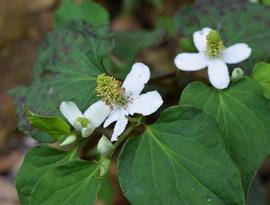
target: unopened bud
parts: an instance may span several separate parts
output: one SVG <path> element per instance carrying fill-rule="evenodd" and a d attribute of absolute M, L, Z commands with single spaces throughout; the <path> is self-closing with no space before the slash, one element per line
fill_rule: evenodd
<path fill-rule="evenodd" d="M 75 135 L 71 135 L 67 137 L 60 145 L 61 146 L 66 146 L 71 144 L 75 142 L 77 138 Z"/>
<path fill-rule="evenodd" d="M 100 139 L 97 146 L 97 149 L 100 154 L 105 157 L 110 157 L 113 151 L 113 145 L 109 139 L 104 135 L 100 138 Z"/>
<path fill-rule="evenodd" d="M 236 67 L 233 71 L 232 73 L 231 80 L 231 81 L 235 82 L 243 78 L 244 74 L 244 72 L 240 67 Z"/>

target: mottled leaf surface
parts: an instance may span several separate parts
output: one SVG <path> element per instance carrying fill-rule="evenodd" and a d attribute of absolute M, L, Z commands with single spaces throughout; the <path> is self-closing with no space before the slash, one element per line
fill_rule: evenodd
<path fill-rule="evenodd" d="M 241 64 L 243 68 L 249 70 L 260 60 L 266 60 L 270 58 L 269 47 L 267 43 L 266 43 L 270 37 L 270 33 L 269 29 L 270 23 L 270 7 L 267 7 L 261 4 L 254 4 L 244 0 L 226 0 L 222 1 L 218 0 L 198 0 L 193 4 L 182 8 L 175 17 L 175 25 L 179 37 L 191 37 L 194 32 L 205 27 L 210 27 L 219 30 L 226 46 L 229 46 L 235 43 L 247 43 L 252 49 L 252 54 L 249 59 Z"/>
<path fill-rule="evenodd" d="M 105 71 L 103 64 L 103 59 L 111 50 L 113 46 L 113 41 L 107 27 L 91 27 L 87 23 L 80 21 L 71 21 L 64 26 L 57 29 L 49 34 L 40 48 L 38 58 L 34 70 L 34 79 L 32 83 L 29 87 L 20 87 L 11 91 L 17 105 L 17 111 L 20 122 L 20 127 L 25 129 L 27 125 L 23 107 L 25 106 L 35 113 L 42 115 L 59 115 L 59 106 L 62 101 L 74 101 L 83 111 L 88 108 L 91 104 L 97 100 L 95 91 L 96 85 L 96 76 Z"/>

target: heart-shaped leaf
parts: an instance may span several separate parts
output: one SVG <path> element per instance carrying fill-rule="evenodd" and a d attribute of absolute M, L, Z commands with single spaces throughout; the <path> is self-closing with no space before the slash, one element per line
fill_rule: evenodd
<path fill-rule="evenodd" d="M 97 197 L 97 193 L 100 188 L 100 180 L 98 177 L 99 171 L 99 167 L 97 164 L 93 164 L 87 161 L 79 160 L 72 160 L 66 163 L 48 170 L 46 174 L 39 180 L 31 194 L 31 205 L 66 205 L 70 204 L 75 205 L 93 205 L 95 202 Z"/>
<path fill-rule="evenodd" d="M 120 184 L 125 195 L 133 205 L 144 205 L 153 204 L 166 205 L 170 204 L 187 205 L 185 204 L 200 205 L 212 204 L 215 205 L 244 205 L 244 196 L 241 184 L 240 172 L 227 153 L 225 147 L 220 131 L 212 118 L 201 111 L 188 106 L 177 106 L 168 109 L 163 112 L 159 120 L 151 126 L 147 126 L 143 135 L 129 139 L 123 148 L 118 163 L 118 169 Z"/>
<path fill-rule="evenodd" d="M 254 177 L 256 172 L 270 152 L 270 109 L 269 102 L 265 99 L 260 85 L 252 79 L 247 78 L 233 84 L 227 90 L 218 90 L 207 85 L 201 82 L 196 82 L 190 85 L 184 90 L 180 100 L 181 104 L 189 104 L 201 109 L 208 113 L 215 119 L 223 133 L 223 137 L 225 141 L 227 149 L 235 163 L 237 164 L 242 174 L 243 185 L 247 194 L 247 192 L 251 182 Z"/>
<path fill-rule="evenodd" d="M 87 109 L 91 104 L 97 100 L 95 92 L 96 84 L 96 76 L 105 71 L 103 64 L 103 59 L 111 50 L 113 46 L 113 42 L 107 27 L 90 27 L 87 23 L 79 21 L 71 21 L 63 27 L 61 27 L 49 34 L 41 47 L 36 65 L 34 71 L 34 79 L 32 85 L 28 87 L 20 87 L 11 91 L 17 105 L 17 111 L 20 122 L 20 128 L 27 128 L 26 118 L 23 107 L 26 106 L 35 113 L 43 115 L 59 115 L 59 106 L 62 101 L 73 101 L 83 110 Z"/>
<path fill-rule="evenodd" d="M 33 194 L 35 191 L 39 182 L 44 175 L 50 170 L 55 167 L 65 163 L 70 160 L 75 158 L 76 154 L 71 152 L 69 153 L 60 151 L 48 146 L 42 146 L 40 147 L 36 147 L 29 150 L 25 157 L 23 164 L 17 175 L 16 180 L 16 187 L 18 191 L 20 201 L 22 205 L 28 205 L 32 204 L 33 205 L 32 200 Z"/>

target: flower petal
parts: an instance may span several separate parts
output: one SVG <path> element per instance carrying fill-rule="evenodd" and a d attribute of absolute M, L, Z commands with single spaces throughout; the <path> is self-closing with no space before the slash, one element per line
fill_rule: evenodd
<path fill-rule="evenodd" d="M 128 123 L 128 120 L 125 115 L 121 115 L 118 119 L 116 123 L 114 128 L 113 133 L 111 140 L 113 143 L 113 141 L 117 141 L 119 136 L 122 134 L 126 127 Z"/>
<path fill-rule="evenodd" d="M 129 104 L 128 108 L 129 114 L 133 115 L 135 113 L 141 114 L 145 116 L 149 115 L 155 112 L 163 103 L 162 97 L 160 95 L 157 91 L 152 91 L 141 95 L 137 98 L 131 103 Z"/>
<path fill-rule="evenodd" d="M 107 127 L 112 123 L 118 119 L 121 113 L 121 109 L 117 108 L 114 108 L 112 112 L 111 112 L 109 116 L 105 121 L 103 127 L 105 128 Z"/>
<path fill-rule="evenodd" d="M 89 123 L 87 127 L 86 128 L 82 128 L 81 133 L 83 138 L 89 137 L 94 131 L 96 127 L 93 123 Z"/>
<path fill-rule="evenodd" d="M 76 104 L 70 101 L 68 102 L 63 101 L 60 105 L 60 111 L 64 117 L 68 120 L 70 124 L 74 126 L 74 121 L 79 117 L 83 117 L 83 115 L 79 109 L 76 105 Z"/>
<path fill-rule="evenodd" d="M 227 88 L 230 82 L 230 80 L 228 68 L 227 66 L 222 60 L 218 59 L 211 59 L 213 60 L 209 60 L 208 71 L 209 80 L 214 87 L 218 89 L 222 89 Z"/>
<path fill-rule="evenodd" d="M 251 54 L 251 49 L 247 44 L 243 43 L 240 43 L 233 45 L 225 49 L 223 53 L 223 58 L 225 62 L 229 64 L 233 64 L 238 63 L 247 59 Z"/>
<path fill-rule="evenodd" d="M 149 67 L 142 63 L 135 63 L 132 67 L 131 71 L 129 73 L 125 79 L 123 83 L 123 88 L 125 88 L 126 93 L 134 96 L 139 95 L 145 86 L 145 84 L 149 81 L 150 77 L 150 72 Z"/>
<path fill-rule="evenodd" d="M 200 70 L 206 67 L 208 63 L 208 59 L 206 57 L 203 53 L 182 53 L 177 55 L 174 61 L 178 69 L 186 71 L 195 71 Z"/>
<path fill-rule="evenodd" d="M 195 47 L 199 50 L 197 51 L 204 52 L 206 50 L 207 40 L 207 36 L 212 29 L 207 27 L 199 31 L 195 32 L 194 32 L 193 36 L 193 40 Z"/>
<path fill-rule="evenodd" d="M 97 101 L 97 102 L 93 104 L 84 112 L 84 116 L 89 119 L 91 123 L 92 123 L 97 127 L 99 127 L 104 121 L 108 116 L 110 113 L 110 107 L 105 104 L 105 103 L 101 101 Z"/>

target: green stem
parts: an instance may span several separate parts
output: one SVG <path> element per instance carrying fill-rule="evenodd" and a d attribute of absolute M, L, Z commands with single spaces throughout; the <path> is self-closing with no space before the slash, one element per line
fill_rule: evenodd
<path fill-rule="evenodd" d="M 114 151 L 116 151 L 116 150 L 119 146 L 127 137 L 134 129 L 135 128 L 141 124 L 141 122 L 135 122 L 137 123 L 132 123 L 125 131 L 122 135 L 121 134 L 119 138 L 114 145 Z"/>

